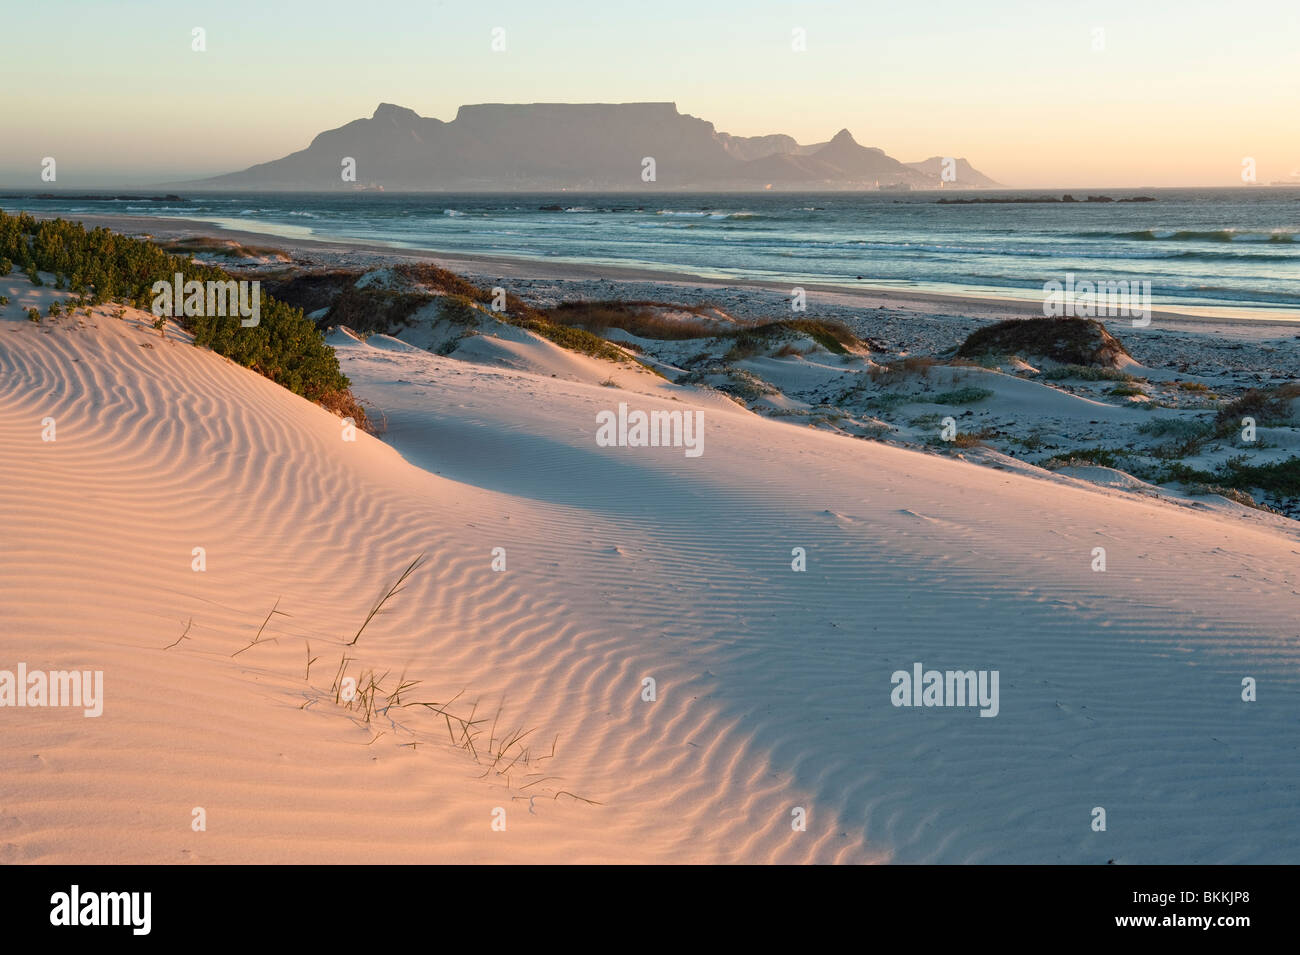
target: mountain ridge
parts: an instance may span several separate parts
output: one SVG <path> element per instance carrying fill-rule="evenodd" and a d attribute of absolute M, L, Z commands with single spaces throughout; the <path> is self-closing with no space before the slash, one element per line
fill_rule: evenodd
<path fill-rule="evenodd" d="M 846 127 L 825 143 L 802 145 L 786 134 L 744 137 L 718 131 L 712 122 L 681 112 L 673 102 L 595 103 L 468 104 L 460 106 L 451 122 L 421 115 L 408 107 L 382 101 L 371 115 L 316 134 L 306 148 L 235 172 L 179 184 L 187 187 L 284 190 L 385 189 L 400 191 L 689 190 L 821 190 L 975 188 L 999 185 L 962 158 L 948 164 L 946 181 L 942 156 L 905 164 L 878 148 L 860 145 Z"/>

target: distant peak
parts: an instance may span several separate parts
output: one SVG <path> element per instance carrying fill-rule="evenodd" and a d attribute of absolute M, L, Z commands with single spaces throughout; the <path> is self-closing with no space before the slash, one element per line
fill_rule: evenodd
<path fill-rule="evenodd" d="M 374 119 L 386 118 L 396 120 L 411 120 L 420 118 L 414 110 L 388 103 L 380 103 L 376 109 L 372 117 Z"/>
<path fill-rule="evenodd" d="M 848 129 L 844 128 L 835 135 L 830 142 L 837 144 L 856 144 L 856 141 Z"/>

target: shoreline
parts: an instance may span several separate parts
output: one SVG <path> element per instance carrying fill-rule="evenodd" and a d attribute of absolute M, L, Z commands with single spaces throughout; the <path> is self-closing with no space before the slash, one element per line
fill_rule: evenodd
<path fill-rule="evenodd" d="M 86 214 L 73 217 L 40 212 L 28 213 L 39 219 L 63 218 L 129 235 L 147 234 L 160 239 L 207 237 L 233 240 L 248 245 L 272 245 L 296 256 L 324 256 L 319 265 L 372 265 L 395 260 L 432 261 L 440 267 L 468 276 L 510 278 L 530 281 L 636 283 L 720 290 L 778 292 L 787 297 L 792 284 L 762 279 L 722 278 L 665 270 L 446 252 L 434 249 L 408 248 L 372 241 L 283 236 L 277 233 L 236 229 L 210 220 L 175 217 Z M 864 309 L 912 310 L 928 315 L 953 315 L 986 320 L 1043 316 L 1039 301 L 880 287 L 805 283 L 799 287 L 835 304 Z M 1232 337 L 1278 337 L 1289 329 L 1300 335 L 1300 318 L 1197 315 L 1186 311 L 1152 308 L 1151 324 L 1180 331 L 1228 335 Z M 1129 319 L 1102 318 L 1125 325 Z M 1248 328 L 1257 334 L 1242 335 Z"/>

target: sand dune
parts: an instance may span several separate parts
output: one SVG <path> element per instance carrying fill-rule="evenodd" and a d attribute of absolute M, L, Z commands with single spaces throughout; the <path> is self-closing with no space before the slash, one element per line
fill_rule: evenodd
<path fill-rule="evenodd" d="M 20 320 L 18 308 L 59 294 L 11 278 L 0 336 L 0 599 L 6 619 L 0 667 L 103 669 L 105 710 L 98 719 L 67 709 L 6 709 L 0 772 L 0 858 L 28 862 L 458 861 L 877 862 L 1294 862 L 1300 839 L 1289 823 L 1300 778 L 1295 717 L 1300 697 L 1296 523 L 1257 513 L 1248 521 L 1061 479 L 1049 480 L 787 425 L 638 373 L 601 388 L 606 364 L 569 379 L 536 373 L 513 345 L 514 369 L 471 364 L 381 340 L 333 339 L 358 396 L 385 411 L 388 433 L 345 442 L 339 419 L 169 332 L 164 340 L 138 316 Z M 395 707 L 366 724 L 334 701 L 329 686 L 344 652 L 366 669 L 422 681 L 402 700 L 448 702 L 455 713 L 488 718 L 476 759 L 426 707 Z M 704 410 L 705 454 L 689 459 L 680 448 L 599 448 L 595 415 L 624 401 L 636 409 Z M 1000 712 L 892 706 L 891 673 L 924 667 L 1000 671 Z M 345 647 L 381 593 L 419 553 L 428 560 L 350 650 Z M 532 732 L 494 767 L 481 742 L 493 734 Z M 1258 680 L 1259 702 L 1241 701 L 1242 678 Z M 1089 828 L 1096 806 L 1107 809 L 1107 832 Z M 806 549 L 807 571 L 791 570 L 792 548 Z M 193 808 L 206 809 L 207 831 L 191 830 Z M 1091 570 L 1096 546 L 1106 548 L 1107 571 Z M 56 419 L 57 440 L 41 441 L 44 418 Z M 791 829 L 794 808 L 807 810 L 807 831 Z M 507 570 L 493 571 L 493 548 L 506 548 Z M 194 547 L 206 549 L 206 571 L 192 570 Z M 656 680 L 657 700 L 642 701 L 644 678 Z M 506 831 L 492 830 L 495 808 L 505 809 Z M 274 606 L 260 643 L 244 651 Z"/>

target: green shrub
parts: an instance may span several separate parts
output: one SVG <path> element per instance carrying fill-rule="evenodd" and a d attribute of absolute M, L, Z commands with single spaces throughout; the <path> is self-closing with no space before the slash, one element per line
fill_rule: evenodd
<path fill-rule="evenodd" d="M 1226 462 L 1215 472 L 1194 469 L 1180 463 L 1169 465 L 1158 478 L 1158 483 L 1181 482 L 1187 484 L 1197 483 L 1241 490 L 1257 489 L 1282 497 L 1300 497 L 1300 457 L 1293 456 L 1284 461 L 1263 465 L 1251 465 L 1247 456 L 1239 455 Z"/>
<path fill-rule="evenodd" d="M 37 270 L 52 272 L 57 276 L 74 276 L 92 290 L 91 303 L 120 302 L 149 310 L 153 299 L 151 288 L 156 281 L 171 282 L 176 272 L 182 273 L 187 281 L 228 281 L 233 277 L 222 269 L 193 263 L 183 256 L 171 255 L 152 243 L 119 235 L 103 228 L 88 230 L 80 224 L 59 219 L 40 221 L 25 213 L 11 217 L 0 210 L 0 256 L 21 263 L 34 284 L 41 285 Z M 315 326 L 298 310 L 263 294 L 260 306 L 260 324 L 243 328 L 239 316 L 174 317 L 179 324 L 194 335 L 195 342 L 257 372 L 297 394 L 328 406 L 349 406 L 348 380 L 339 369 L 337 357 Z"/>
<path fill-rule="evenodd" d="M 1136 380 L 1134 376 L 1118 369 L 1074 364 L 1068 364 L 1047 369 L 1042 371 L 1040 377 L 1045 380 L 1053 381 L 1073 379 L 1088 381 L 1098 381 L 1105 380 L 1125 382 L 1131 382 Z"/>
<path fill-rule="evenodd" d="M 516 320 L 512 323 L 535 333 L 565 348 L 595 357 L 617 362 L 628 360 L 628 356 L 622 351 L 599 336 L 579 327 L 564 326 L 538 319 L 530 319 Z"/>
<path fill-rule="evenodd" d="M 920 403 L 923 399 L 917 396 L 893 392 L 886 392 L 880 394 L 867 397 L 864 403 L 865 408 L 876 411 L 888 411 L 905 404 Z M 850 395 L 841 398 L 841 402 L 847 399 Z"/>
<path fill-rule="evenodd" d="M 1126 452 L 1121 450 L 1101 448 L 1078 449 L 1057 454 L 1039 464 L 1048 471 L 1070 466 L 1097 466 L 1117 469 L 1121 469 Z"/>
<path fill-rule="evenodd" d="M 478 328 L 484 316 L 482 312 L 475 304 L 472 298 L 458 294 L 448 294 L 442 300 L 439 306 L 440 318 L 471 328 Z"/>
<path fill-rule="evenodd" d="M 991 390 L 973 387 L 968 387 L 940 393 L 928 399 L 936 404 L 955 405 L 975 403 L 990 397 L 995 393 Z"/>
<path fill-rule="evenodd" d="M 347 287 L 334 301 L 324 320 L 328 325 L 345 325 L 361 333 L 395 333 L 411 323 L 411 318 L 420 308 L 436 299 L 433 294 L 418 292 L 405 292 L 373 287 L 361 288 Z"/>
<path fill-rule="evenodd" d="M 1164 418 L 1141 423 L 1136 430 L 1140 433 L 1167 440 L 1152 449 L 1153 456 L 1161 458 L 1180 458 L 1199 453 L 1206 442 L 1214 433 L 1214 427 L 1206 422 L 1177 418 Z"/>

